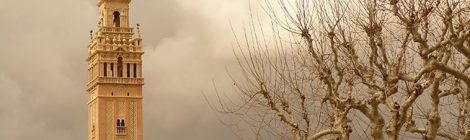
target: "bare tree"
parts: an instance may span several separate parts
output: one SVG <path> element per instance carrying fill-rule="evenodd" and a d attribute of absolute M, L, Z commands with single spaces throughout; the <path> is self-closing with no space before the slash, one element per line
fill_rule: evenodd
<path fill-rule="evenodd" d="M 294 139 L 298 140 L 335 139 L 449 139 L 454 140 L 461 139 L 470 140 L 470 77 L 469 73 L 470 61 L 470 1 L 462 0 L 297 0 L 290 1 L 281 0 L 266 0 L 263 6 L 273 25 L 268 29 L 253 21 L 242 38 L 236 39 L 239 41 L 236 53 L 244 79 L 232 78 L 239 98 L 220 99 L 219 111 L 239 116 L 249 123 L 257 139 L 269 138 L 276 139 Z"/>

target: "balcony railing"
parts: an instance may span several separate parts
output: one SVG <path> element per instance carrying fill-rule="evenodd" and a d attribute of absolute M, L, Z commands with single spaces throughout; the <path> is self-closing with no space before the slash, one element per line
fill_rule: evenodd
<path fill-rule="evenodd" d="M 117 126 L 116 129 L 116 134 L 119 135 L 126 135 L 126 127 L 124 126 Z"/>
<path fill-rule="evenodd" d="M 133 28 L 121 27 L 105 27 L 103 26 L 99 28 L 99 31 L 107 33 L 131 33 L 133 32 Z"/>
<path fill-rule="evenodd" d="M 88 91 L 89 90 L 97 84 L 126 84 L 143 85 L 144 83 L 144 79 L 142 78 L 132 78 L 114 77 L 99 77 L 92 80 L 93 81 L 88 82 L 87 87 Z"/>
<path fill-rule="evenodd" d="M 109 83 L 126 84 L 143 84 L 143 78 L 131 78 L 115 77 L 99 77 L 97 82 L 100 83 Z"/>

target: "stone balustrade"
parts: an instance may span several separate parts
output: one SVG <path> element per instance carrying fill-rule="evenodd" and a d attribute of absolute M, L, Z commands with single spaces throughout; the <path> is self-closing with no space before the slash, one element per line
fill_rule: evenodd
<path fill-rule="evenodd" d="M 111 83 L 115 84 L 113 83 L 120 84 L 143 84 L 143 78 L 131 78 L 115 77 L 99 77 L 97 82 L 100 83 Z"/>
<path fill-rule="evenodd" d="M 95 85 L 99 83 L 106 84 L 132 84 L 143 85 L 144 83 L 144 79 L 142 78 L 133 78 L 115 77 L 99 77 L 94 79 L 87 84 L 88 88 L 89 89 Z"/>
<path fill-rule="evenodd" d="M 126 127 L 124 126 L 117 126 L 116 129 L 116 134 L 119 135 L 126 135 Z"/>
<path fill-rule="evenodd" d="M 133 33 L 133 28 L 117 27 L 107 27 L 101 26 L 99 29 L 100 32 L 107 33 Z"/>

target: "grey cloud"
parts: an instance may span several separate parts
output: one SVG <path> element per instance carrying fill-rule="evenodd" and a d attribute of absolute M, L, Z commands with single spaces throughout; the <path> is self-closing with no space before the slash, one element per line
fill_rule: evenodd
<path fill-rule="evenodd" d="M 87 115 L 86 106 L 86 46 L 89 38 L 88 31 L 97 27 L 97 9 L 95 0 L 82 1 L 78 0 L 42 0 L 38 1 L 4 0 L 0 6 L 0 91 L 0 125 L 0 139 L 13 140 L 41 139 L 46 140 L 85 140 L 87 134 L 86 125 Z M 189 1 L 185 0 L 133 0 L 131 7 L 131 23 L 141 23 L 144 40 L 144 77 L 146 81 L 144 88 L 144 139 L 170 140 L 175 139 L 222 139 L 226 140 L 237 139 L 230 129 L 220 123 L 216 113 L 207 106 L 202 94 L 213 95 L 212 81 L 217 81 L 222 89 L 231 89 L 226 71 L 236 67 L 232 52 L 233 38 L 230 28 L 230 20 L 236 24 L 247 15 L 248 1 L 214 0 Z"/>

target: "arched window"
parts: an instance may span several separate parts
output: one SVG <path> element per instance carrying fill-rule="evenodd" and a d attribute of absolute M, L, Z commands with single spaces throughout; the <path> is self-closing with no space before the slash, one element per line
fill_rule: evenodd
<path fill-rule="evenodd" d="M 114 18 L 113 16 L 113 23 L 114 27 L 120 27 L 120 21 L 121 23 L 120 18 L 120 13 L 117 11 L 116 10 L 113 14 Z"/>
<path fill-rule="evenodd" d="M 126 131 L 125 124 L 124 120 L 119 119 L 117 120 L 117 124 L 116 128 L 117 134 L 121 135 L 125 135 Z"/>
<path fill-rule="evenodd" d="M 117 63 L 118 66 L 117 67 L 118 77 L 122 77 L 123 75 L 123 70 L 122 57 L 118 57 L 118 65 Z"/>

